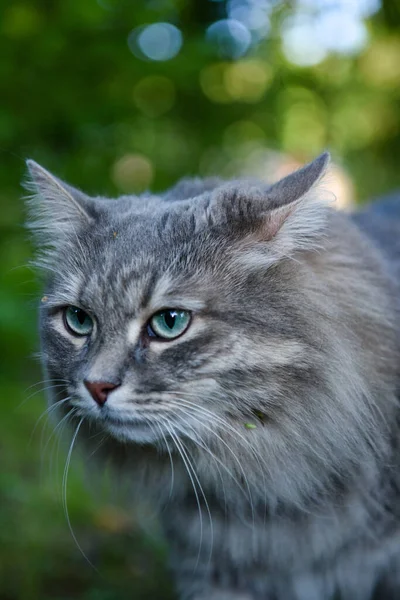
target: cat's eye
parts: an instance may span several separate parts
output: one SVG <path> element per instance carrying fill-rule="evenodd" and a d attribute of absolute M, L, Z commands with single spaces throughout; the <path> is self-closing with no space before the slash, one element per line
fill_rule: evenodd
<path fill-rule="evenodd" d="M 75 306 L 69 306 L 64 309 L 64 323 L 67 330 L 76 335 L 83 336 L 88 336 L 92 332 L 93 328 L 93 320 L 86 312 L 79 308 Z"/>
<path fill-rule="evenodd" d="M 190 312 L 178 309 L 166 309 L 155 314 L 150 320 L 148 326 L 148 331 L 151 336 L 167 340 L 171 340 L 177 338 L 185 332 L 189 326 L 191 319 L 191 314 Z"/>

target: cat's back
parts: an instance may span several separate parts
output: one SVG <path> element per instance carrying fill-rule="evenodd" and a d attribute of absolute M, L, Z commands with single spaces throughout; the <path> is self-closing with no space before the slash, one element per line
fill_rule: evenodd
<path fill-rule="evenodd" d="M 389 261 L 396 274 L 400 276 L 400 191 L 375 201 L 365 207 L 358 212 L 352 215 L 352 219 L 367 236 L 370 237 L 374 244 L 379 247 Z"/>

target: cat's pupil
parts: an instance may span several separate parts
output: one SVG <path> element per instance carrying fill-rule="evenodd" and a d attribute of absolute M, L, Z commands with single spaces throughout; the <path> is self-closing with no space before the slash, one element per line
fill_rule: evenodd
<path fill-rule="evenodd" d="M 80 324 L 83 325 L 85 321 L 86 317 L 86 315 L 84 312 L 84 311 L 78 309 L 77 311 L 76 309 L 76 316 Z"/>
<path fill-rule="evenodd" d="M 174 326 L 176 318 L 176 313 L 171 311 L 169 311 L 164 314 L 164 320 L 167 326 L 172 330 Z"/>

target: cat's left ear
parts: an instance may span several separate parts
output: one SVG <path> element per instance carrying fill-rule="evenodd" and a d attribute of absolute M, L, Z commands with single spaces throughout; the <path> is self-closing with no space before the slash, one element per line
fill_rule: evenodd
<path fill-rule="evenodd" d="M 83 193 L 64 182 L 32 160 L 27 160 L 28 177 L 24 184 L 25 188 L 31 193 L 26 200 L 29 216 L 27 225 L 39 245 L 43 244 L 47 246 L 55 245 L 64 238 L 77 233 L 81 228 L 90 224 L 94 217 L 94 201 Z"/>
<path fill-rule="evenodd" d="M 220 188 L 213 199 L 212 206 L 215 210 L 214 215 L 219 214 L 219 221 L 225 221 L 235 235 L 241 247 L 246 247 L 252 252 L 268 252 L 269 257 L 274 259 L 290 255 L 295 251 L 308 250 L 319 247 L 321 239 L 325 233 L 329 203 L 322 201 L 319 183 L 326 171 L 330 157 L 328 153 L 324 153 L 312 162 L 267 188 L 247 184 L 235 186 L 232 190 Z"/>
<path fill-rule="evenodd" d="M 330 161 L 330 154 L 325 152 L 312 162 L 287 176 L 270 187 L 266 194 L 269 207 L 263 218 L 264 224 L 263 232 L 259 232 L 270 240 L 275 240 L 275 246 L 282 244 L 282 251 L 293 249 L 312 249 L 325 230 L 327 211 L 329 204 L 323 200 L 319 183 L 325 174 Z"/>

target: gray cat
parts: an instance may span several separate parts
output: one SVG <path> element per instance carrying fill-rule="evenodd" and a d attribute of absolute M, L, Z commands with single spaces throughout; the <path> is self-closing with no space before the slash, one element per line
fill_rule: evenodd
<path fill-rule="evenodd" d="M 45 376 L 59 385 L 50 395 L 50 403 L 58 403 L 58 416 L 69 421 L 73 438 L 92 451 L 102 437 L 99 465 L 110 459 L 124 479 L 132 482 L 132 506 L 136 497 L 158 507 L 181 600 L 359 600 L 400 598 L 400 471 L 399 467 L 400 281 L 400 209 L 396 202 L 349 217 L 321 201 L 320 181 L 330 158 L 326 154 L 271 187 L 253 181 L 185 180 L 163 195 L 125 196 L 115 200 L 92 198 L 62 182 L 30 160 L 30 225 L 39 247 L 38 265 L 46 271 L 46 290 L 40 306 L 41 341 Z"/>

